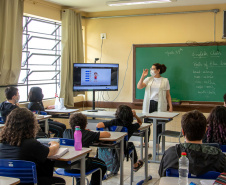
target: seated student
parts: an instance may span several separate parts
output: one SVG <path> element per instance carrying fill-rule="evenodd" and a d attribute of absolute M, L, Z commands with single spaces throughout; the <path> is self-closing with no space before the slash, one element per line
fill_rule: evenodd
<path fill-rule="evenodd" d="M 181 124 L 182 128 L 182 132 L 185 138 L 186 142 L 181 144 L 177 144 L 176 146 L 173 146 L 166 150 L 162 158 L 159 168 L 159 173 L 160 177 L 165 176 L 167 168 L 173 168 L 178 169 L 178 162 L 182 152 L 186 152 L 189 160 L 189 173 L 196 175 L 201 175 L 209 171 L 226 172 L 226 158 L 220 149 L 213 146 L 202 144 L 202 139 L 206 131 L 207 121 L 205 117 L 201 112 L 195 110 L 186 113 L 182 117 Z"/>
<path fill-rule="evenodd" d="M 18 108 L 19 104 L 18 104 L 20 97 L 18 89 L 15 87 L 7 87 L 5 90 L 5 94 L 7 101 L 5 101 L 0 104 L 0 112 L 4 123 L 6 120 L 7 115 L 13 110 L 13 109 Z"/>
<path fill-rule="evenodd" d="M 221 145 L 226 145 L 226 107 L 222 106 L 216 106 L 211 112 L 207 120 L 208 126 L 206 134 L 206 142 L 209 143 L 217 143 Z M 205 142 L 204 140 L 203 142 Z"/>
<path fill-rule="evenodd" d="M 32 111 L 45 111 L 42 101 L 42 100 L 44 96 L 42 93 L 42 89 L 39 87 L 33 87 L 30 89 L 29 96 L 29 100 L 30 102 L 28 106 L 28 109 Z M 66 129 L 66 125 L 62 123 L 49 119 L 48 124 L 49 122 L 49 130 L 53 133 L 55 133 L 54 137 L 58 137 L 62 138 L 64 130 Z"/>
<path fill-rule="evenodd" d="M 140 126 L 141 126 L 142 122 L 138 116 L 137 116 L 135 111 L 130 108 L 129 106 L 125 105 L 120 105 L 117 109 L 115 115 L 116 115 L 116 119 L 110 120 L 112 121 L 101 122 L 97 124 L 97 128 L 103 128 L 113 126 L 122 126 L 127 128 L 128 130 L 128 138 L 130 138 L 135 131 L 137 131 Z M 134 170 L 135 172 L 139 170 L 143 165 L 143 161 L 142 160 L 138 160 L 137 153 L 134 145 L 133 142 L 128 142 L 128 148 L 134 148 Z M 135 117 L 137 119 L 137 123 L 133 124 L 133 117 Z"/>
<path fill-rule="evenodd" d="M 38 185 L 51 185 L 56 183 L 65 184 L 64 179 L 57 177 L 53 177 L 53 168 L 54 162 L 46 158 L 55 154 L 59 148 L 59 143 L 53 141 L 49 143 L 50 147 L 45 146 L 38 142 L 35 138 L 39 128 L 39 126 L 33 113 L 26 108 L 17 108 L 12 111 L 7 117 L 6 124 L 5 122 L 5 127 L 1 130 L 0 135 L 0 159 L 24 160 L 33 162 L 36 164 L 38 183 Z"/>
<path fill-rule="evenodd" d="M 74 135 L 75 127 L 79 125 L 82 133 L 82 146 L 84 147 L 88 147 L 94 142 L 99 140 L 99 138 L 106 138 L 110 137 L 110 133 L 105 131 L 103 132 L 94 132 L 87 130 L 86 131 L 87 121 L 87 117 L 84 115 L 80 113 L 75 113 L 77 114 L 72 114 L 70 117 L 69 124 L 70 122 L 71 129 L 66 129 L 63 134 L 63 138 L 74 139 Z M 102 172 L 102 177 L 104 177 L 104 175 L 106 172 L 107 168 L 105 163 L 101 160 L 97 158 L 94 158 L 88 157 L 86 161 L 86 171 L 89 171 L 93 169 L 100 168 L 101 168 Z M 100 184 L 100 172 L 98 171 L 94 173 L 93 173 L 91 178 L 91 182 L 90 185 L 96 185 Z M 71 173 L 76 172 L 74 173 L 79 173 L 79 170 L 74 169 L 72 170 L 66 170 L 70 173 L 71 171 Z M 77 179 L 77 185 L 81 184 L 80 183 L 79 179 Z"/>

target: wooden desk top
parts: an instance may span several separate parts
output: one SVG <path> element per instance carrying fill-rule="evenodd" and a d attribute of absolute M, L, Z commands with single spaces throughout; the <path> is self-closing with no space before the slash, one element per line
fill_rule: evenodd
<path fill-rule="evenodd" d="M 45 109 L 45 112 L 52 113 L 60 113 L 58 114 L 63 113 L 71 113 L 76 112 L 80 109 Z"/>
<path fill-rule="evenodd" d="M 155 112 L 151 113 L 138 113 L 136 114 L 140 117 L 148 117 L 152 118 L 150 117 L 155 118 L 167 118 L 165 119 L 170 118 L 168 119 L 172 118 L 177 117 L 175 116 L 179 115 L 179 113 L 169 112 Z"/>
<path fill-rule="evenodd" d="M 100 141 L 119 141 L 120 140 L 128 134 L 125 132 L 108 132 L 112 135 L 111 136 L 110 138 L 99 138 Z"/>
<path fill-rule="evenodd" d="M 40 118 L 39 115 L 35 114 L 37 115 L 36 118 L 38 120 L 44 120 L 48 119 L 52 117 L 51 115 L 40 115 Z M 45 117 L 42 117 L 43 116 Z"/>
<path fill-rule="evenodd" d="M 144 130 L 151 126 L 151 124 L 146 123 L 142 123 L 142 124 L 138 130 Z"/>
<path fill-rule="evenodd" d="M 82 111 L 80 112 L 88 117 L 92 117 L 107 118 L 115 118 L 115 112 L 111 111 L 102 111 L 94 112 Z"/>
<path fill-rule="evenodd" d="M 4 127 L 5 124 L 0 124 L 0 129 Z"/>
<path fill-rule="evenodd" d="M 0 176 L 0 185 L 15 185 L 20 183 L 20 179 L 19 178 L 15 178 L 9 177 Z"/>
<path fill-rule="evenodd" d="M 92 149 L 90 148 L 82 148 L 82 150 L 80 151 L 75 151 L 74 147 L 72 146 L 60 146 L 62 147 L 70 149 L 68 150 L 70 151 L 61 157 L 55 160 L 62 161 L 71 161 L 76 159 L 77 158 L 81 157 L 82 155 L 86 155 L 86 154 L 91 152 Z"/>

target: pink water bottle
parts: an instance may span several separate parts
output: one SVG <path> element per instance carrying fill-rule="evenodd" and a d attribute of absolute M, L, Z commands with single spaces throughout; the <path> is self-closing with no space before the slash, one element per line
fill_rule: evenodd
<path fill-rule="evenodd" d="M 82 134 L 81 130 L 79 126 L 77 126 L 75 127 L 74 138 L 74 147 L 76 151 L 78 151 L 82 150 Z"/>

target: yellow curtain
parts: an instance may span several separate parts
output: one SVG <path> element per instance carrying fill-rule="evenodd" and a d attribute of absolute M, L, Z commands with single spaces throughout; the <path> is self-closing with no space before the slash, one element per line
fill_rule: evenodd
<path fill-rule="evenodd" d="M 62 38 L 61 42 L 62 46 L 61 65 L 61 78 L 60 97 L 65 99 L 64 100 L 64 104 L 67 106 L 74 106 L 73 97 L 73 63 L 84 63 L 83 47 L 82 32 L 81 15 L 74 12 L 75 11 L 69 10 L 63 10 L 62 13 Z"/>
<path fill-rule="evenodd" d="M 23 0 L 0 0 L 0 56 L 0 85 L 13 85 L 18 83 L 18 79 L 20 74 L 21 65 L 22 51 L 22 44 L 23 22 Z"/>

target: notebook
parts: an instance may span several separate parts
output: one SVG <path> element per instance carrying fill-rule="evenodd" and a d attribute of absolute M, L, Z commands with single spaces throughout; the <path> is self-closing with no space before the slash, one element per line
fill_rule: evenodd
<path fill-rule="evenodd" d="M 61 157 L 70 151 L 69 150 L 68 148 L 59 148 L 58 152 L 54 155 L 47 158 L 52 159 L 57 159 Z"/>

